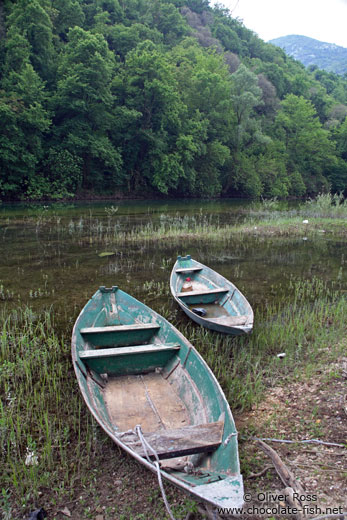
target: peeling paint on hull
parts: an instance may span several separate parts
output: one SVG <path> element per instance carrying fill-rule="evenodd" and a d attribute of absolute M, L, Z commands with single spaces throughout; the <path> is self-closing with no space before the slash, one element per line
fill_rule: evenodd
<path fill-rule="evenodd" d="M 142 422 L 144 434 L 155 436 L 157 430 L 159 439 L 170 439 L 170 428 L 175 436 L 182 427 L 182 447 L 178 438 L 179 448 L 189 454 L 181 460 L 186 460 L 194 470 L 187 474 L 179 464 L 180 459 L 171 458 L 172 463 L 166 462 L 164 445 L 162 465 L 162 476 L 197 499 L 218 507 L 238 507 L 243 494 L 238 455 L 237 434 L 229 405 L 215 377 L 202 358 L 184 336 L 160 315 L 119 289 L 115 287 L 111 289 L 100 288 L 84 307 L 75 324 L 72 337 L 72 359 L 81 392 L 89 409 L 104 431 L 121 447 L 150 470 L 155 471 L 154 466 L 124 442 L 124 429 L 133 430 L 138 422 Z M 222 426 L 220 439 L 217 443 L 204 439 L 196 449 L 184 448 L 184 432 L 197 431 L 201 428 L 214 429 L 219 421 Z M 144 336 L 151 328 L 153 335 L 146 336 L 148 344 L 135 345 L 142 327 Z M 165 351 L 168 359 L 159 357 L 160 351 Z M 117 336 L 117 326 L 121 335 L 123 346 Z M 110 345 L 107 340 L 107 326 L 110 334 Z M 157 346 L 158 350 L 157 361 L 153 351 Z M 109 364 L 105 361 L 108 357 L 113 360 Z M 121 360 L 118 371 L 117 359 Z M 105 356 L 105 349 L 111 352 Z M 125 359 L 130 359 L 127 367 Z M 144 405 L 149 412 L 144 413 Z M 165 436 L 160 434 L 165 428 Z M 98 346 L 100 337 L 102 345 Z M 137 355 L 132 357 L 133 350 Z"/>
<path fill-rule="evenodd" d="M 170 290 L 177 303 L 190 319 L 202 326 L 218 332 L 234 335 L 246 334 L 251 332 L 253 328 L 254 316 L 252 308 L 245 297 L 234 284 L 208 267 L 194 260 L 188 254 L 185 258 L 179 256 L 172 270 L 170 281 Z M 193 290 L 184 292 L 183 284 L 188 275 Z M 206 310 L 206 316 L 201 316 L 193 312 L 194 305 Z"/>

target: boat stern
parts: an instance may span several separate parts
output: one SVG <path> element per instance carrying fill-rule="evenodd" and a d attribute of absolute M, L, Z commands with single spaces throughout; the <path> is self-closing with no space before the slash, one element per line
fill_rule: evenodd
<path fill-rule="evenodd" d="M 242 475 L 240 473 L 239 475 L 231 476 L 217 482 L 201 485 L 194 488 L 194 493 L 201 499 L 217 508 L 220 514 L 240 514 L 244 503 L 244 491 Z"/>

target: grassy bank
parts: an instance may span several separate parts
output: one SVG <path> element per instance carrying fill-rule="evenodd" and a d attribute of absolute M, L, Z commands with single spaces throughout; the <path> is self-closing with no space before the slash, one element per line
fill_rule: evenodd
<path fill-rule="evenodd" d="M 346 332 L 345 318 L 347 310 L 347 300 L 337 287 L 332 287 L 317 278 L 304 281 L 292 281 L 289 294 L 283 294 L 277 303 L 255 312 L 255 329 L 251 335 L 236 337 L 214 334 L 206 329 L 194 327 L 190 323 L 184 332 L 198 349 L 214 372 L 220 382 L 233 409 L 245 410 L 260 402 L 267 387 L 274 385 L 276 381 L 313 371 L 324 350 L 325 355 L 333 359 L 336 355 L 335 348 L 339 340 Z M 277 356 L 284 353 L 283 357 Z"/>
<path fill-rule="evenodd" d="M 66 506 L 74 518 L 93 518 L 100 513 L 103 520 L 165 518 L 165 511 L 157 489 L 155 478 L 114 446 L 94 421 L 81 399 L 70 360 L 69 330 L 65 335 L 57 335 L 53 311 L 49 309 L 39 314 L 26 306 L 9 311 L 5 307 L 0 314 L 1 329 L 0 388 L 1 401 L 0 416 L 0 463 L 2 470 L 0 480 L 3 519 L 23 518 L 28 511 L 42 506 L 49 511 L 49 518 L 63 518 L 61 512 Z M 262 399 L 267 388 L 281 381 L 291 381 L 314 372 L 318 359 L 333 359 L 337 354 L 335 350 L 339 338 L 346 333 L 345 319 L 347 303 L 338 286 L 331 287 L 316 278 L 311 281 L 292 281 L 290 294 L 284 294 L 277 305 L 257 313 L 255 330 L 251 336 L 235 338 L 212 333 L 189 323 L 185 328 L 176 323 L 198 349 L 216 374 L 234 411 L 246 410 Z M 194 503 L 169 487 L 169 500 L 173 505 L 177 519 L 185 518 L 188 512 L 196 510 Z M 277 358 L 278 353 L 286 353 L 284 358 Z M 167 307 L 162 309 L 163 315 L 169 311 Z"/>
<path fill-rule="evenodd" d="M 194 241 L 206 240 L 228 244 L 237 237 L 246 237 L 250 235 L 265 236 L 297 236 L 305 238 L 328 234 L 341 237 L 347 237 L 347 201 L 338 196 L 326 194 L 309 201 L 294 209 L 283 209 L 283 203 L 274 200 L 255 203 L 251 208 L 240 210 L 237 218 L 233 212 L 228 215 L 224 215 L 222 223 L 218 215 L 204 213 L 202 209 L 194 215 L 170 214 L 153 215 L 149 214 L 136 221 L 125 215 L 118 215 L 118 207 L 105 207 L 104 215 L 95 216 L 91 213 L 68 219 L 44 207 L 36 213 L 20 219 L 3 218 L 1 223 L 4 229 L 23 226 L 35 231 L 36 235 L 53 236 L 58 240 L 73 239 L 78 245 L 95 244 L 113 249 L 123 245 L 150 243 L 170 240 L 172 244 L 181 243 L 182 239 Z"/>

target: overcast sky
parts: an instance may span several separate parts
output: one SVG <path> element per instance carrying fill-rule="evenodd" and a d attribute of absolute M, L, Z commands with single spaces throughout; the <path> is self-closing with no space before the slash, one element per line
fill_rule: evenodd
<path fill-rule="evenodd" d="M 347 0 L 219 0 L 218 2 L 232 11 L 232 16 L 242 19 L 246 27 L 257 33 L 259 37 L 266 41 L 279 37 L 293 34 L 307 36 L 322 41 L 336 44 L 347 48 Z"/>

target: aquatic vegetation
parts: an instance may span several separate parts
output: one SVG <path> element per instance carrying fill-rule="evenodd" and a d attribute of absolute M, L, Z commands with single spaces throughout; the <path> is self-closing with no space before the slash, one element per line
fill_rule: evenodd
<path fill-rule="evenodd" d="M 89 485 L 91 476 L 91 466 L 96 468 L 105 452 L 112 453 L 111 444 L 86 410 L 77 391 L 75 378 L 71 368 L 69 336 L 70 321 L 66 318 L 61 334 L 57 334 L 53 309 L 48 309 L 38 312 L 30 307 L 21 306 L 0 311 L 0 464 L 3 469 L 0 478 L 0 487 L 5 490 L 11 489 L 11 494 L 3 492 L 2 502 L 9 512 L 19 505 L 26 507 L 39 499 L 39 493 L 48 488 L 52 489 L 57 501 L 67 500 L 74 496 L 75 487 Z M 201 353 L 218 378 L 233 409 L 244 410 L 261 401 L 265 389 L 280 380 L 301 377 L 304 370 L 314 369 L 317 357 L 336 356 L 335 346 L 346 331 L 345 318 L 347 310 L 347 302 L 339 287 L 339 281 L 329 284 L 314 276 L 311 281 L 292 278 L 288 287 L 278 287 L 278 299 L 265 307 L 255 309 L 255 327 L 251 336 L 233 337 L 214 333 L 200 327 L 182 317 L 182 312 L 172 304 L 167 283 L 160 280 L 151 280 L 143 283 L 138 289 L 140 300 L 151 299 L 150 305 L 178 327 Z M 287 353 L 283 359 L 276 357 L 279 352 Z"/>
<path fill-rule="evenodd" d="M 315 365 L 316 359 L 322 356 L 322 350 L 325 355 L 336 356 L 334 348 L 340 337 L 346 333 L 345 317 L 347 310 L 347 300 L 342 292 L 340 292 L 338 283 L 328 284 L 315 277 L 311 280 L 292 280 L 289 293 L 284 294 L 276 304 L 272 304 L 263 309 L 255 309 L 255 324 L 253 333 L 249 336 L 233 337 L 216 334 L 188 323 L 183 332 L 198 349 L 212 369 L 222 386 L 233 409 L 244 410 L 261 401 L 265 388 L 272 385 L 280 378 L 293 378 L 296 373 L 301 373 L 304 366 Z M 276 355 L 283 352 L 287 354 L 282 359 Z M 328 344 L 330 346 L 329 351 L 325 350 Z"/>
<path fill-rule="evenodd" d="M 1 312 L 0 317 L 1 330 L 0 341 L 0 455 L 2 471 L 0 486 L 5 489 L 10 487 L 18 502 L 25 496 L 27 500 L 34 499 L 40 487 L 60 485 L 62 476 L 56 465 L 62 465 L 66 489 L 69 489 L 80 470 L 81 460 L 89 460 L 93 443 L 90 431 L 90 418 L 82 418 L 79 397 L 74 390 L 75 382 L 70 370 L 69 345 L 56 336 L 52 319 L 52 311 L 47 311 L 37 314 L 27 307 L 15 309 L 9 313 Z M 73 437 L 78 440 L 75 444 L 75 463 L 70 466 L 73 455 L 70 451 L 70 443 Z M 68 391 L 69 399 L 64 398 Z"/>
<path fill-rule="evenodd" d="M 341 290 L 346 288 L 344 242 L 338 236 L 346 236 L 346 221 L 343 215 L 320 218 L 313 202 L 292 208 L 276 200 L 259 204 L 252 213 L 244 206 L 235 212 L 229 202 L 218 212 L 209 203 L 202 209 L 183 204 L 180 211 L 148 205 L 129 212 L 129 208 L 106 212 L 104 205 L 90 209 L 71 207 L 59 215 L 59 208 L 30 208 L 1 219 L 2 255 L 0 293 L 0 467 L 5 469 L 0 473 L 0 507 L 11 518 L 20 518 L 48 487 L 57 503 L 76 499 L 75 489 L 84 487 L 93 496 L 94 479 L 102 457 L 114 458 L 114 449 L 93 421 L 79 398 L 70 360 L 70 330 L 78 312 L 99 284 L 117 284 L 153 308 L 179 328 L 199 350 L 219 379 L 234 410 L 248 409 L 263 398 L 264 390 L 280 380 L 290 380 L 315 371 L 317 357 L 336 356 L 337 339 L 345 334 L 346 300 Z M 255 327 L 251 337 L 233 338 L 210 332 L 191 323 L 173 301 L 169 292 L 168 277 L 177 254 L 191 253 L 206 265 L 214 265 L 239 286 L 252 304 L 255 312 Z M 128 476 L 138 472 L 138 468 L 130 466 L 126 458 L 117 453 L 117 464 L 124 465 L 122 498 L 127 497 Z M 37 457 L 37 465 L 25 465 L 27 449 Z M 97 255 L 103 252 L 116 252 L 115 256 L 102 258 Z M 287 353 L 283 359 L 276 357 L 281 352 Z M 125 513 L 120 504 L 117 514 Z M 104 518 L 115 518 L 111 512 Z M 54 309 L 45 307 L 54 302 Z"/>
<path fill-rule="evenodd" d="M 0 300 L 4 300 L 2 301 L 9 300 L 13 300 L 15 295 L 13 291 L 4 287 L 4 286 L 1 282 L 0 285 Z"/>
<path fill-rule="evenodd" d="M 307 215 L 325 217 L 333 218 L 340 217 L 347 217 L 347 199 L 345 199 L 342 193 L 337 194 L 325 193 L 320 193 L 316 198 L 307 200 L 302 211 L 306 211 Z"/>
<path fill-rule="evenodd" d="M 313 198 L 309 199 L 303 203 L 297 204 L 293 207 L 289 207 L 287 202 L 280 201 L 276 198 L 270 199 L 264 199 L 260 202 L 254 203 L 248 211 L 250 216 L 258 216 L 265 217 L 270 220 L 275 221 L 280 219 L 289 218 L 304 217 L 334 219 L 347 217 L 347 201 L 342 193 L 337 194 L 327 193 L 322 193 Z"/>
<path fill-rule="evenodd" d="M 152 297 L 168 296 L 170 295 L 170 291 L 169 284 L 165 282 L 163 282 L 151 280 L 152 281 L 147 281 L 143 283 L 141 292 L 145 297 L 149 297 L 154 298 Z"/>

